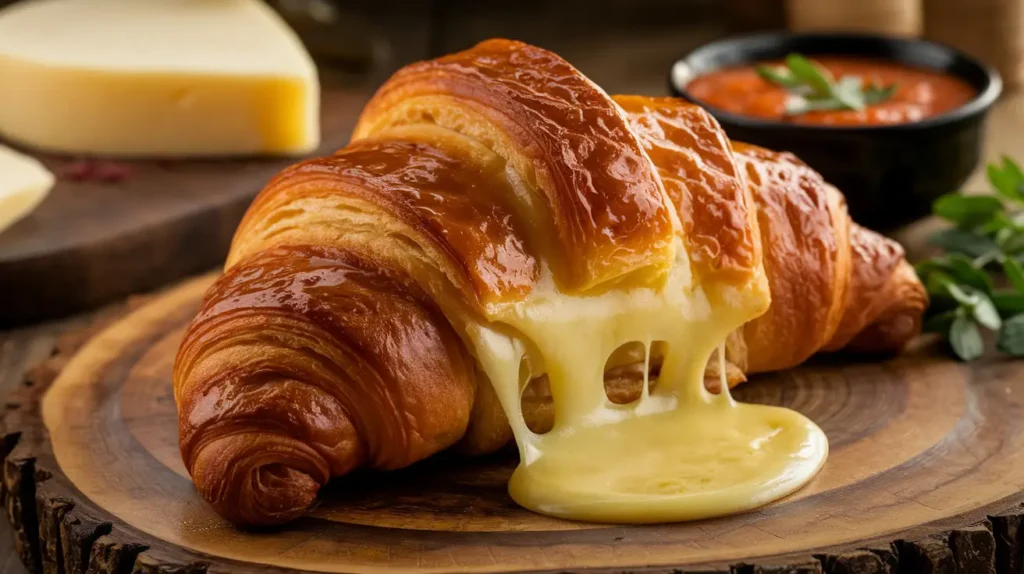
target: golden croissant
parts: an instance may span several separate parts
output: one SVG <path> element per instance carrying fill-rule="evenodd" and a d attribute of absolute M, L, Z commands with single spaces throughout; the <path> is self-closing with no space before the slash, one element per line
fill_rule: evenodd
<path fill-rule="evenodd" d="M 701 108 L 676 99 L 608 95 L 558 56 L 519 42 L 492 39 L 464 52 L 403 68 L 382 86 L 363 111 L 350 144 L 332 156 L 301 162 L 275 177 L 253 203 L 237 231 L 223 275 L 209 291 L 182 344 L 173 372 L 182 456 L 200 494 L 225 518 L 241 526 L 283 523 L 307 511 L 326 481 L 358 468 L 397 469 L 453 446 L 471 454 L 496 451 L 513 438 L 509 423 L 466 337 L 467 326 L 488 322 L 496 310 L 525 299 L 546 280 L 563 293 L 593 293 L 644 283 L 674 263 L 673 242 L 681 237 L 693 275 L 703 284 L 733 285 L 748 281 L 762 269 L 768 288 L 752 320 L 729 336 L 726 352 L 728 382 L 736 385 L 748 374 L 791 368 L 821 351 L 896 352 L 918 333 L 927 295 L 897 244 L 851 222 L 842 195 L 796 157 L 730 141 L 715 120 Z M 640 393 L 636 365 L 656 371 L 661 351 L 654 349 L 648 363 L 625 347 L 608 361 L 609 399 L 624 402 Z M 542 372 L 533 377 L 523 397 L 523 417 L 538 432 L 552 425 L 551 398 Z M 718 373 L 718 361 L 709 361 L 708 374 Z"/>

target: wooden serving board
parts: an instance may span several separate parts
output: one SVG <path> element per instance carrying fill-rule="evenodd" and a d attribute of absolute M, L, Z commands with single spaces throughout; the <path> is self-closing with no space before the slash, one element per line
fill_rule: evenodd
<path fill-rule="evenodd" d="M 320 506 L 290 526 L 246 533 L 224 522 L 197 496 L 179 458 L 171 374 L 178 343 L 212 277 L 206 276 L 188 281 L 140 304 L 99 332 L 79 333 L 60 342 L 55 357 L 31 373 L 4 416 L 3 496 L 21 556 L 32 569 L 49 573 L 106 572 L 197 572 L 310 570 L 328 572 L 482 572 L 531 571 L 805 573 L 824 572 L 1021 572 L 1024 533 L 1024 363 L 992 360 L 966 366 L 921 349 L 885 363 L 816 364 L 751 382 L 737 389 L 741 400 L 789 406 L 808 415 L 826 431 L 833 449 L 824 469 L 805 490 L 755 512 L 701 522 L 643 526 L 615 526 L 575 523 L 538 516 L 516 506 L 506 494 L 506 483 L 515 464 L 514 453 L 474 459 L 443 455 L 400 472 L 352 476 L 325 487 Z"/>
<path fill-rule="evenodd" d="M 0 234 L 0 292 L 5 296 L 0 309 L 0 328 L 64 316 L 149 290 L 217 266 L 225 257 L 233 232 L 253 197 L 273 175 L 297 159 L 267 159 L 191 161 L 143 161 L 100 163 L 100 169 L 124 175 L 119 181 L 104 181 L 110 174 L 97 173 L 84 179 L 90 169 L 80 160 L 36 154 L 58 177 L 58 182 L 44 202 L 26 218 Z M 317 155 L 330 153 L 346 144 L 356 119 L 369 94 L 366 90 L 327 88 L 322 95 L 322 145 Z"/>

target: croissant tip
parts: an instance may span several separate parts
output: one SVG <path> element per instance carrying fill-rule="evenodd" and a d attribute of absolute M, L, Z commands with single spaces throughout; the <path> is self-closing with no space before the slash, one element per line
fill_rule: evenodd
<path fill-rule="evenodd" d="M 246 487 L 227 490 L 228 495 L 220 498 L 207 497 L 199 482 L 200 491 L 211 503 L 217 512 L 225 519 L 237 525 L 253 528 L 278 526 L 300 517 L 315 505 L 320 485 L 307 474 L 292 468 L 275 464 L 254 469 L 250 472 Z"/>
<path fill-rule="evenodd" d="M 200 495 L 211 504 L 220 516 L 234 524 L 246 527 L 263 527 L 279 525 L 300 517 L 315 504 L 319 490 L 328 477 L 327 471 L 315 460 L 303 459 L 297 452 L 273 447 L 264 443 L 258 447 L 238 436 L 232 436 L 215 441 L 197 452 L 190 469 L 194 483 Z"/>

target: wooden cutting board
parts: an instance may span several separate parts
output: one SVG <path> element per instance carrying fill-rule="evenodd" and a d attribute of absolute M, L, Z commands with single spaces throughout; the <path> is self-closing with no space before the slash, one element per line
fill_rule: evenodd
<path fill-rule="evenodd" d="M 134 161 L 100 165 L 107 173 L 97 173 L 83 180 L 90 168 L 80 160 L 37 155 L 60 179 L 40 208 L 0 235 L 0 292 L 4 296 L 0 311 L 0 328 L 69 315 L 136 293 L 150 290 L 220 265 L 226 254 L 233 232 L 253 197 L 273 175 L 297 159 L 257 159 L 226 161 Z M 322 98 L 322 145 L 316 155 L 328 154 L 346 144 L 361 108 L 370 95 L 367 90 L 325 88 Z M 124 176 L 118 181 L 103 181 L 119 174 Z"/>
<path fill-rule="evenodd" d="M 549 519 L 518 508 L 506 494 L 506 482 L 515 464 L 514 453 L 471 459 L 443 455 L 400 472 L 352 476 L 325 487 L 320 506 L 303 519 L 275 531 L 243 532 L 224 522 L 197 496 L 179 458 L 171 373 L 178 344 L 212 276 L 188 281 L 142 303 L 101 331 L 78 333 L 60 342 L 57 355 L 32 373 L 4 416 L 4 497 L 22 558 L 38 571 L 52 573 L 101 572 L 265 572 L 286 569 L 344 572 L 532 571 L 801 573 L 940 572 L 1021 572 L 1024 533 L 1024 362 L 990 360 L 964 366 L 924 348 L 887 362 L 855 364 L 818 363 L 748 383 L 737 390 L 741 400 L 787 406 L 807 414 L 827 432 L 832 450 L 824 470 L 802 492 L 754 512 L 702 522 L 643 526 L 606 526 Z"/>

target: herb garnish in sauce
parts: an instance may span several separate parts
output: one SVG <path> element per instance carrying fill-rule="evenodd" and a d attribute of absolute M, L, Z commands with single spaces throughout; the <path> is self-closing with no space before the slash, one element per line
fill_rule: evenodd
<path fill-rule="evenodd" d="M 784 66 L 755 66 L 756 71 L 763 79 L 786 89 L 790 95 L 786 102 L 786 115 L 793 116 L 812 111 L 831 110 L 862 110 L 867 106 L 881 103 L 891 98 L 898 86 L 894 83 L 884 87 L 873 83 L 865 86 L 862 78 L 858 76 L 844 76 L 836 80 L 829 71 L 797 53 L 791 53 L 786 57 Z"/>

